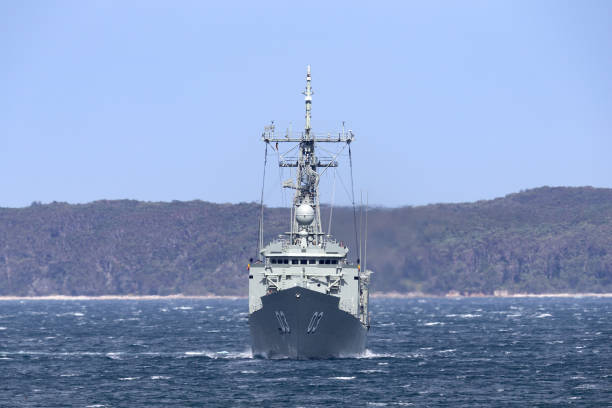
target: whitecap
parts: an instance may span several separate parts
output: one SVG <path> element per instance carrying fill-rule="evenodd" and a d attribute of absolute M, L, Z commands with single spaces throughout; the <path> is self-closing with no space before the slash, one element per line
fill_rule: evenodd
<path fill-rule="evenodd" d="M 149 378 L 153 380 L 164 379 L 169 379 L 172 377 L 168 376 L 152 376 Z"/>
<path fill-rule="evenodd" d="M 191 357 L 205 357 L 213 359 L 248 359 L 253 358 L 252 351 L 236 352 L 235 351 L 229 352 L 224 350 L 216 352 L 212 351 L 205 350 L 203 351 L 188 351 L 184 353 L 184 356 Z"/>
<path fill-rule="evenodd" d="M 239 372 L 242 374 L 256 374 L 257 372 L 258 371 L 250 370 L 243 370 Z"/>
<path fill-rule="evenodd" d="M 541 313 L 543 314 L 536 315 L 535 318 L 539 318 L 552 317 L 552 315 L 548 313 Z"/>
<path fill-rule="evenodd" d="M 437 352 L 441 353 L 449 353 L 454 352 L 457 350 L 455 349 L 448 349 L 439 351 Z"/>
<path fill-rule="evenodd" d="M 471 314 L 467 313 L 469 314 L 463 314 L 459 315 L 459 317 L 466 318 L 471 318 L 480 317 L 483 315 L 479 314 Z"/>
<path fill-rule="evenodd" d="M 336 377 L 331 377 L 328 379 L 339 380 L 352 380 L 356 378 L 355 376 L 338 376 Z"/>
<path fill-rule="evenodd" d="M 187 356 L 208 356 L 212 353 L 209 352 L 199 351 L 188 351 L 184 353 Z"/>
<path fill-rule="evenodd" d="M 443 322 L 439 322 L 435 321 L 437 322 L 427 322 L 423 324 L 426 326 L 431 326 L 440 325 L 444 325 L 444 323 Z"/>
<path fill-rule="evenodd" d="M 0 326 L 0 331 L 5 330 L 7 330 L 7 327 Z"/>
<path fill-rule="evenodd" d="M 358 372 L 366 374 L 379 373 L 386 373 L 387 371 L 375 369 L 368 369 L 364 370 L 359 370 Z"/>
<path fill-rule="evenodd" d="M 595 384 L 582 384 L 575 387 L 573 388 L 577 389 L 581 389 L 588 390 L 596 389 L 599 387 Z"/>
<path fill-rule="evenodd" d="M 191 310 L 194 308 L 190 306 L 181 306 L 179 307 L 174 307 L 173 310 Z"/>
<path fill-rule="evenodd" d="M 122 377 L 124 378 L 119 378 L 120 381 L 130 381 L 139 379 L 141 377 Z"/>
<path fill-rule="evenodd" d="M 105 408 L 106 406 L 107 405 L 99 404 L 94 404 L 92 405 L 87 405 L 86 408 Z"/>
<path fill-rule="evenodd" d="M 119 360 L 121 359 L 120 354 L 122 353 L 114 352 L 108 352 L 110 353 L 106 353 L 106 357 L 107 357 L 113 360 Z"/>
<path fill-rule="evenodd" d="M 368 349 L 366 349 L 363 353 L 353 356 L 353 358 L 363 359 L 378 358 L 386 358 L 393 357 L 392 355 L 384 353 L 377 353 L 372 351 Z M 347 356 L 350 357 L 352 356 Z"/>

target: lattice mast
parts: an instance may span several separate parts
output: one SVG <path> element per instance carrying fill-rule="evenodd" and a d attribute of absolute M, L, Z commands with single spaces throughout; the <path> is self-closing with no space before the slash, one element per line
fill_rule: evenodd
<path fill-rule="evenodd" d="M 323 136 L 316 136 L 311 127 L 312 90 L 310 66 L 307 66 L 306 85 L 304 92 L 305 100 L 305 124 L 304 131 L 294 136 L 288 130 L 284 137 L 275 137 L 275 125 L 266 126 L 262 139 L 267 143 L 272 143 L 286 142 L 299 143 L 298 156 L 292 159 L 281 157 L 279 167 L 297 167 L 295 182 L 289 181 L 283 183 L 283 187 L 295 189 L 293 204 L 292 228 L 287 234 L 290 239 L 291 244 L 299 245 L 303 248 L 313 245 L 319 246 L 323 244 L 325 239 L 321 221 L 319 194 L 319 186 L 320 174 L 316 168 L 326 168 L 339 166 L 334 157 L 321 159 L 315 154 L 315 144 L 324 142 L 329 143 L 351 143 L 354 137 L 351 131 L 339 133 L 337 137 L 329 135 Z"/>
<path fill-rule="evenodd" d="M 292 230 L 296 236 L 290 237 L 293 243 L 300 243 L 301 247 L 320 244 L 323 237 L 320 219 L 319 194 L 318 190 L 319 176 L 317 170 L 317 158 L 315 152 L 315 141 L 311 132 L 311 117 L 312 93 L 310 66 L 307 67 L 306 86 L 304 93 L 305 99 L 305 126 L 302 140 L 299 145 L 299 154 L 297 163 L 296 188 L 293 204 L 294 208 L 293 226 Z"/>

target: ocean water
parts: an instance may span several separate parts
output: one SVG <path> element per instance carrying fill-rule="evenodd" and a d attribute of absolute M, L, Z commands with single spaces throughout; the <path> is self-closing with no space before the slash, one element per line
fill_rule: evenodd
<path fill-rule="evenodd" d="M 468 407 L 531 406 L 612 406 L 612 298 L 499 299 L 495 298 L 429 299 L 371 299 L 372 325 L 365 355 L 349 358 L 317 361 L 269 360 L 252 357 L 250 352 L 246 300 L 50 300 L 0 301 L 0 407 L 153 407 L 266 406 L 275 407 L 366 406 Z"/>

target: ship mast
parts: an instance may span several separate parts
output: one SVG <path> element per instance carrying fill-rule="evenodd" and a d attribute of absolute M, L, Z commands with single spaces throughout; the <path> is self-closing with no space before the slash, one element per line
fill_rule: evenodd
<path fill-rule="evenodd" d="M 330 167 L 338 167 L 336 156 L 321 159 L 315 155 L 315 143 L 343 143 L 350 144 L 353 140 L 354 136 L 351 131 L 339 133 L 335 138 L 328 133 L 326 137 L 317 136 L 311 129 L 311 113 L 312 97 L 310 64 L 307 69 L 305 90 L 301 93 L 305 96 L 305 122 L 304 131 L 295 136 L 288 131 L 285 137 L 276 137 L 274 125 L 266 127 L 262 137 L 266 143 L 293 142 L 299 144 L 298 158 L 286 158 L 282 155 L 279 163 L 279 167 L 293 167 L 297 168 L 295 182 L 283 182 L 283 187 L 295 189 L 293 204 L 292 228 L 287 234 L 292 245 L 299 245 L 303 250 L 309 246 L 322 246 L 325 238 L 321 222 L 319 194 L 319 183 L 320 175 L 316 168 L 324 168 L 323 172 Z"/>
<path fill-rule="evenodd" d="M 314 139 L 311 134 L 311 117 L 312 93 L 310 66 L 308 66 L 306 78 L 305 99 L 305 126 L 303 135 L 299 144 L 299 154 L 297 163 L 296 190 L 293 203 L 295 210 L 292 231 L 296 232 L 291 238 L 292 244 L 298 244 L 303 248 L 312 245 L 320 245 L 323 236 L 320 219 L 319 196 L 318 188 L 319 176 L 316 170 L 317 166 L 317 159 L 315 152 Z"/>
<path fill-rule="evenodd" d="M 311 111 L 312 97 L 311 80 L 310 65 L 308 65 L 307 68 L 306 85 L 306 89 L 303 93 L 305 96 L 306 113 L 305 116 L 305 132 L 308 137 L 310 135 L 311 125 Z"/>

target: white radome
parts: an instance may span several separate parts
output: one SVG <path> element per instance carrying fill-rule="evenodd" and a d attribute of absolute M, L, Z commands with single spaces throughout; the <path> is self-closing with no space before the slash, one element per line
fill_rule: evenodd
<path fill-rule="evenodd" d="M 307 204 L 301 204 L 296 211 L 296 218 L 297 222 L 301 225 L 307 225 L 311 224 L 314 219 L 314 215 L 315 215 L 313 207 Z"/>

